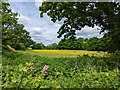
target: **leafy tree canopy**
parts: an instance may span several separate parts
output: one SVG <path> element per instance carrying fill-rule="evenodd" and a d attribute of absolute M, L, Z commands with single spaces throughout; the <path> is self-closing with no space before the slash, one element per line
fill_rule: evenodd
<path fill-rule="evenodd" d="M 120 49 L 119 46 L 120 46 L 118 42 L 120 42 L 120 23 L 120 2 L 91 2 L 93 3 L 85 2 L 43 2 L 39 9 L 41 11 L 40 16 L 43 17 L 43 14 L 46 13 L 47 13 L 47 15 L 51 17 L 51 21 L 56 22 L 57 20 L 60 21 L 63 19 L 64 19 L 64 23 L 63 24 L 60 28 L 58 32 L 58 38 L 62 37 L 63 34 L 64 36 L 64 38 L 68 38 L 73 37 L 71 38 L 75 37 L 76 33 L 75 32 L 76 30 L 80 30 L 85 26 L 87 26 L 92 27 L 97 26 L 101 27 L 101 29 L 100 33 L 106 31 L 106 29 L 109 33 L 109 37 L 111 38 L 111 42 L 115 45 L 116 45 L 117 49 Z"/>
<path fill-rule="evenodd" d="M 24 25 L 22 24 L 18 24 L 18 18 L 17 18 L 19 14 L 17 13 L 13 13 L 11 9 L 9 9 L 10 4 L 6 2 L 2 2 L 1 0 L 0 5 L 2 7 L 0 11 L 0 13 L 2 17 L 2 40 L 3 46 L 8 44 L 9 45 L 10 45 L 15 48 L 18 49 L 17 45 L 21 44 L 21 42 L 23 46 L 24 44 L 26 48 L 27 47 L 34 43 L 30 36 L 29 37 L 29 32 L 28 32 L 24 29 Z"/>

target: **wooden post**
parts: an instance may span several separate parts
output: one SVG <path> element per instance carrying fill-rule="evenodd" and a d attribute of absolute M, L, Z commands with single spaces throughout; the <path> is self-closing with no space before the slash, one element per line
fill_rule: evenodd
<path fill-rule="evenodd" d="M 47 71 L 49 67 L 48 65 L 45 65 L 43 69 L 42 68 L 42 73 L 44 77 L 44 79 L 45 79 L 47 75 Z"/>
<path fill-rule="evenodd" d="M 31 64 L 33 62 L 32 55 L 31 57 Z"/>
<path fill-rule="evenodd" d="M 12 51 L 16 52 L 16 50 L 10 46 L 8 45 L 6 46 Z"/>

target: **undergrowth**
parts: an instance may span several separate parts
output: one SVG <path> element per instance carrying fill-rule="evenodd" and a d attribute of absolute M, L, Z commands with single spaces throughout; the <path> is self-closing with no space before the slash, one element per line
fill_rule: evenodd
<path fill-rule="evenodd" d="M 6 67 L 2 67 L 2 87 L 5 88 L 116 88 L 120 87 L 119 78 L 119 71 L 115 68 L 120 64 L 118 63 L 119 59 L 117 56 L 105 57 L 98 57 L 85 55 L 83 56 L 79 56 L 76 58 L 67 58 L 69 57 L 63 58 L 55 58 L 43 57 L 36 55 L 26 54 L 15 52 L 3 52 L 3 61 L 2 59 L 3 65 L 1 66 L 8 66 Z M 41 73 L 42 68 L 46 65 L 49 65 L 49 68 L 47 72 L 47 75 L 46 79 L 44 79 L 42 74 Z M 17 67 L 9 67 L 11 66 L 19 66 Z"/>

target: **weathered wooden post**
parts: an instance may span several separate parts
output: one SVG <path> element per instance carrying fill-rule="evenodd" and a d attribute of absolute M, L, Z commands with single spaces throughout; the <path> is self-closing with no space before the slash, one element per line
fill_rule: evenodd
<path fill-rule="evenodd" d="M 49 67 L 48 65 L 45 65 L 43 69 L 42 68 L 42 73 L 44 77 L 44 80 L 47 76 L 47 71 Z"/>
<path fill-rule="evenodd" d="M 6 46 L 12 51 L 16 52 L 16 50 L 10 46 L 8 45 Z"/>

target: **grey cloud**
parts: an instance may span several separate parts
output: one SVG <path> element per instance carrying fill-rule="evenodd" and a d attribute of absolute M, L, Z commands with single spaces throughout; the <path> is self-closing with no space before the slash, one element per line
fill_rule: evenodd
<path fill-rule="evenodd" d="M 56 33 L 54 33 L 54 30 L 48 30 L 45 32 L 43 32 L 40 34 L 33 32 L 35 33 L 31 35 L 32 37 L 35 41 L 44 43 L 45 45 L 50 44 L 50 43 L 59 41 L 59 39 L 57 37 Z"/>
<path fill-rule="evenodd" d="M 43 0 L 35 0 L 35 6 L 38 7 L 42 5 Z"/>
<path fill-rule="evenodd" d="M 103 36 L 103 35 L 98 33 L 101 31 L 96 28 L 100 28 L 96 26 L 96 27 L 93 28 L 89 27 L 84 27 L 81 31 L 77 31 L 76 36 L 79 37 L 87 38 L 98 37 L 98 38 Z"/>

